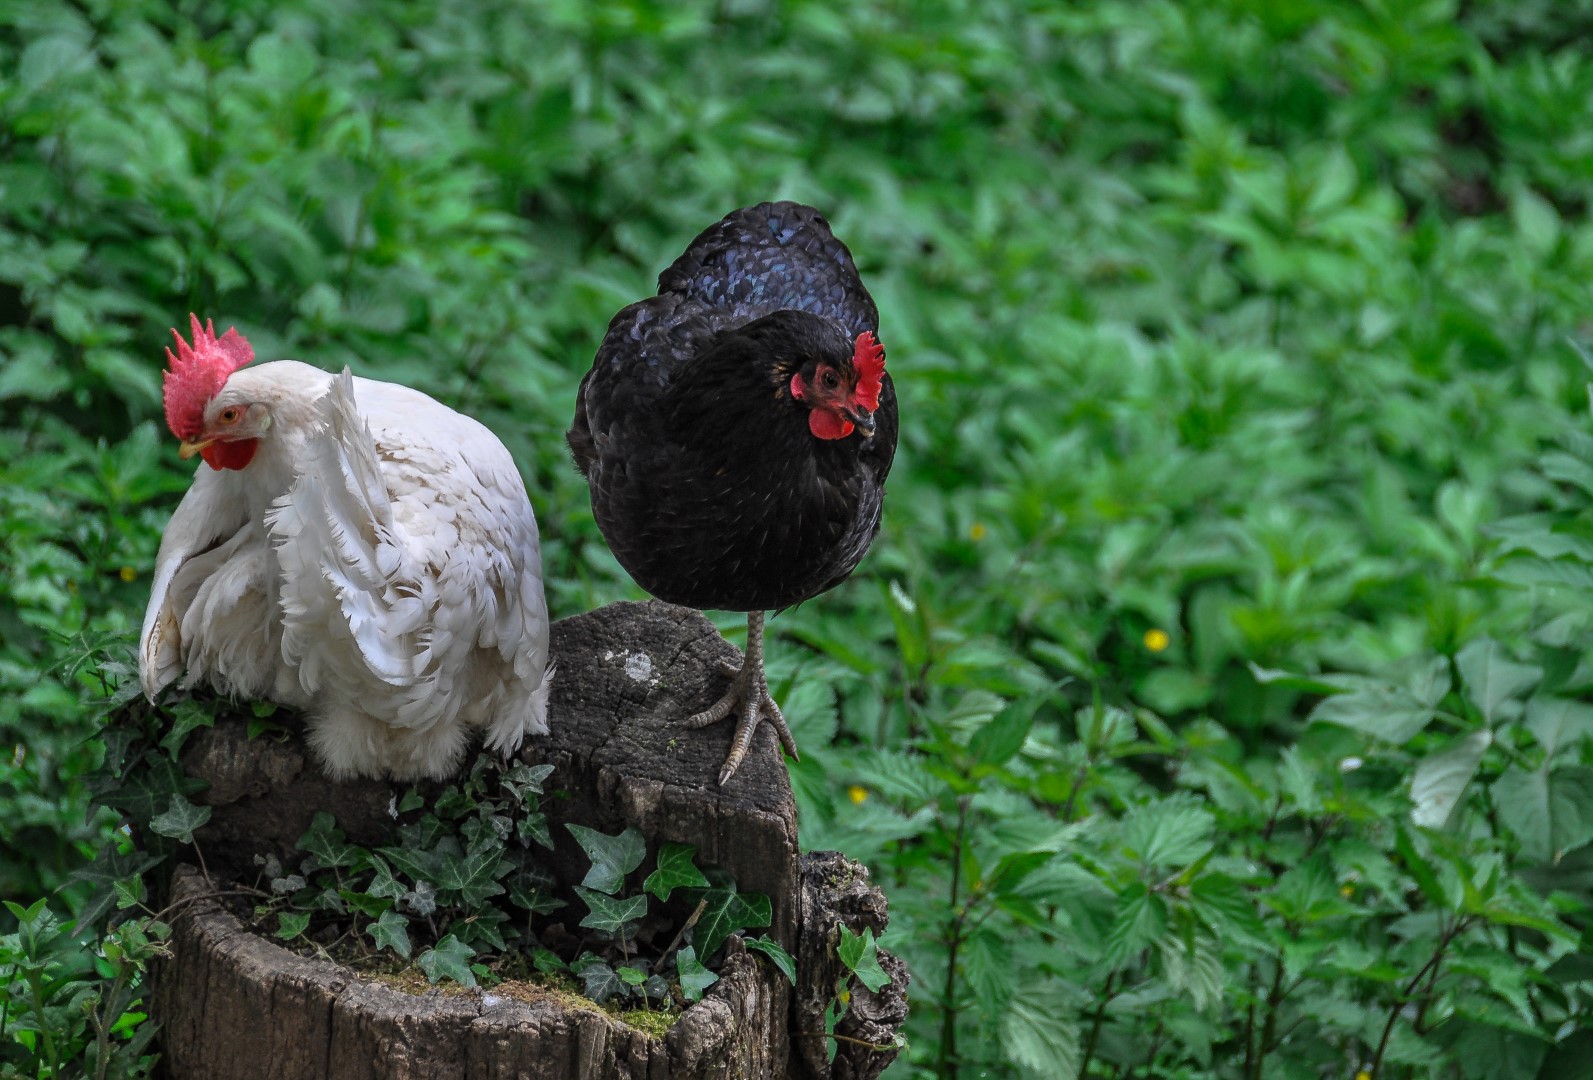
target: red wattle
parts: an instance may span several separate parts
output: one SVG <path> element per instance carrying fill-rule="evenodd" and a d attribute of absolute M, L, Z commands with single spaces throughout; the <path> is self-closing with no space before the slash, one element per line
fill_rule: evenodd
<path fill-rule="evenodd" d="M 809 424 L 812 434 L 821 439 L 834 440 L 844 438 L 854 430 L 852 422 L 837 414 L 823 409 L 810 410 Z"/>
<path fill-rule="evenodd" d="M 200 451 L 204 461 L 216 470 L 226 469 L 241 470 L 249 464 L 258 449 L 258 439 L 246 439 L 242 440 L 213 442 Z"/>

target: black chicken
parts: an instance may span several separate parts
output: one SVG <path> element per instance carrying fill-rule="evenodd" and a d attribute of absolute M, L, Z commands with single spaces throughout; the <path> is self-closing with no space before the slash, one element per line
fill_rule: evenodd
<path fill-rule="evenodd" d="M 743 664 L 725 669 L 733 682 L 719 702 L 685 720 L 689 726 L 705 726 L 738 711 L 739 721 L 718 782 L 728 782 L 747 751 L 761 715 L 772 723 L 788 753 L 798 756 L 794 740 L 768 689 L 762 661 L 764 611 L 795 605 L 840 584 L 860 562 L 880 525 L 884 484 L 894 456 L 898 429 L 895 392 L 876 338 L 877 310 L 846 249 L 814 208 L 784 201 L 737 210 L 700 234 L 659 278 L 658 295 L 627 306 L 612 321 L 580 390 L 567 442 L 589 484 L 595 519 L 621 564 L 644 589 L 663 600 L 692 607 L 748 611 L 748 636 Z"/>

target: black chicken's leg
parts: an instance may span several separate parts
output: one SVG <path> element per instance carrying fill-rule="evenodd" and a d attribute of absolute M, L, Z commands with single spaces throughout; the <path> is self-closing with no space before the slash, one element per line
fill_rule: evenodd
<path fill-rule="evenodd" d="M 730 751 L 723 764 L 718 780 L 721 787 L 733 776 L 746 755 L 760 719 L 767 719 L 773 726 L 783 746 L 793 759 L 799 758 L 794 740 L 780 710 L 770 695 L 763 666 L 763 635 L 764 611 L 748 612 L 747 643 L 742 664 L 738 667 L 727 663 L 722 670 L 734 679 L 725 694 L 712 706 L 687 718 L 684 722 L 686 727 L 696 728 L 719 722 L 734 711 L 739 713 Z"/>

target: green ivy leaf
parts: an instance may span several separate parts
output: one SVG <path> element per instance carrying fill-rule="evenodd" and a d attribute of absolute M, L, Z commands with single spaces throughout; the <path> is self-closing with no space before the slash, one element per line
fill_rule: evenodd
<path fill-rule="evenodd" d="M 311 917 L 309 912 L 284 911 L 278 914 L 278 928 L 274 936 L 280 940 L 291 941 L 303 933 L 307 926 Z"/>
<path fill-rule="evenodd" d="M 647 898 L 644 893 L 628 899 L 618 899 L 582 886 L 576 886 L 575 891 L 590 909 L 590 913 L 582 919 L 579 925 L 611 933 L 618 934 L 625 925 L 641 918 L 646 914 Z"/>
<path fill-rule="evenodd" d="M 765 936 L 744 939 L 744 943 L 748 949 L 764 953 L 788 979 L 794 987 L 796 983 L 796 967 L 794 958 L 777 942 Z"/>
<path fill-rule="evenodd" d="M 183 746 L 192 732 L 202 727 L 213 727 L 215 718 L 212 712 L 191 698 L 184 698 L 170 707 L 167 711 L 172 720 L 167 732 L 161 739 L 159 744 L 173 760 L 179 757 Z"/>
<path fill-rule="evenodd" d="M 179 793 L 172 796 L 168 809 L 150 820 L 150 828 L 158 834 L 174 839 L 185 845 L 193 843 L 193 833 L 210 819 L 212 811 L 211 807 L 194 805 Z"/>
<path fill-rule="evenodd" d="M 512 865 L 501 857 L 501 847 L 484 845 L 474 849 L 463 857 L 440 859 L 432 881 L 445 896 L 445 902 L 457 903 L 467 908 L 479 908 L 491 897 L 504 893 L 504 887 L 495 879 L 512 869 Z"/>
<path fill-rule="evenodd" d="M 366 928 L 377 948 L 390 950 L 402 958 L 408 959 L 411 953 L 411 945 L 407 931 L 408 919 L 394 910 L 387 910 Z"/>
<path fill-rule="evenodd" d="M 631 966 L 621 966 L 616 969 L 616 973 L 623 982 L 630 986 L 639 988 L 646 982 L 648 977 L 646 972 Z"/>
<path fill-rule="evenodd" d="M 310 829 L 296 841 L 295 847 L 308 853 L 316 865 L 310 869 L 353 866 L 359 857 L 355 849 L 346 843 L 345 833 L 336 828 L 333 816 L 325 811 L 319 811 L 314 816 Z"/>
<path fill-rule="evenodd" d="M 608 836 L 588 827 L 569 822 L 566 827 L 592 861 L 592 866 L 583 879 L 582 885 L 611 895 L 619 890 L 625 877 L 640 864 L 645 854 L 645 842 L 640 832 L 633 827 L 628 827 L 618 835 Z"/>
<path fill-rule="evenodd" d="M 877 992 L 891 980 L 878 963 L 877 948 L 872 929 L 865 927 L 863 935 L 856 935 L 844 924 L 839 927 L 840 937 L 837 946 L 837 953 L 840 960 L 870 991 Z"/>
<path fill-rule="evenodd" d="M 719 976 L 708 970 L 698 959 L 694 947 L 689 945 L 680 949 L 676 956 L 676 968 L 683 995 L 688 1002 L 695 1002 L 701 1000 L 706 989 L 718 981 Z"/>
<path fill-rule="evenodd" d="M 628 995 L 628 988 L 611 964 L 594 958 L 576 965 L 576 973 L 582 982 L 584 995 L 601 1005 L 618 996 L 622 997 Z"/>
<path fill-rule="evenodd" d="M 533 841 L 548 850 L 552 850 L 554 846 L 546 815 L 540 812 L 528 812 L 516 821 L 516 834 L 522 842 Z"/>
<path fill-rule="evenodd" d="M 141 761 L 132 767 L 121 785 L 99 792 L 100 801 L 108 806 L 125 811 L 135 823 L 149 822 L 170 804 L 171 797 L 190 795 L 204 788 L 206 782 L 186 776 L 178 763 L 166 756 L 149 751 L 145 753 Z"/>
<path fill-rule="evenodd" d="M 531 952 L 532 965 L 536 970 L 545 974 L 569 971 L 570 967 L 551 950 L 542 945 L 535 945 Z"/>
<path fill-rule="evenodd" d="M 528 797 L 544 794 L 543 783 L 554 770 L 554 766 L 547 764 L 533 766 L 519 763 L 501 776 L 502 787 L 517 800 L 528 805 L 534 805 L 534 800 Z"/>
<path fill-rule="evenodd" d="M 457 939 L 455 935 L 448 934 L 438 942 L 436 946 L 422 951 L 416 959 L 416 963 L 426 975 L 433 985 L 445 977 L 471 989 L 477 985 L 471 965 L 474 955 L 473 951 Z"/>
<path fill-rule="evenodd" d="M 772 916 L 772 907 L 767 897 L 757 893 L 741 894 L 736 892 L 733 882 L 723 886 L 701 891 L 697 899 L 708 901 L 692 934 L 698 955 L 711 958 L 728 936 L 738 930 L 769 926 Z M 695 895 L 700 890 L 687 890 Z"/>
<path fill-rule="evenodd" d="M 695 846 L 670 842 L 662 844 L 658 854 L 656 869 L 644 880 L 643 889 L 662 901 L 667 901 L 675 888 L 707 887 L 710 882 L 694 864 Z"/>
<path fill-rule="evenodd" d="M 392 909 L 394 905 L 393 899 L 372 896 L 368 893 L 356 889 L 347 888 L 337 890 L 337 894 L 341 899 L 347 910 L 357 912 L 371 918 L 379 917 L 383 912 Z"/>
<path fill-rule="evenodd" d="M 117 903 L 119 884 L 131 879 L 135 879 L 164 860 L 162 856 L 145 852 L 119 852 L 114 843 L 103 845 L 93 862 L 69 874 L 68 881 L 87 883 L 93 890 L 80 909 L 73 933 L 78 934 L 94 924 Z"/>
<path fill-rule="evenodd" d="M 400 898 L 408 891 L 404 884 L 398 881 L 388 863 L 379 855 L 372 853 L 370 857 L 370 866 L 373 871 L 373 878 L 364 891 L 373 896 L 390 898 L 395 900 Z"/>

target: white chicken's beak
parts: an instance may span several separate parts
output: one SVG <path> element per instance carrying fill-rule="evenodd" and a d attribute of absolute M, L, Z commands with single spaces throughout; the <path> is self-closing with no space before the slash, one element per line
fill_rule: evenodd
<path fill-rule="evenodd" d="M 181 441 L 178 452 L 180 460 L 187 460 L 201 452 L 215 441 L 214 439 L 202 439 L 194 441 Z"/>

